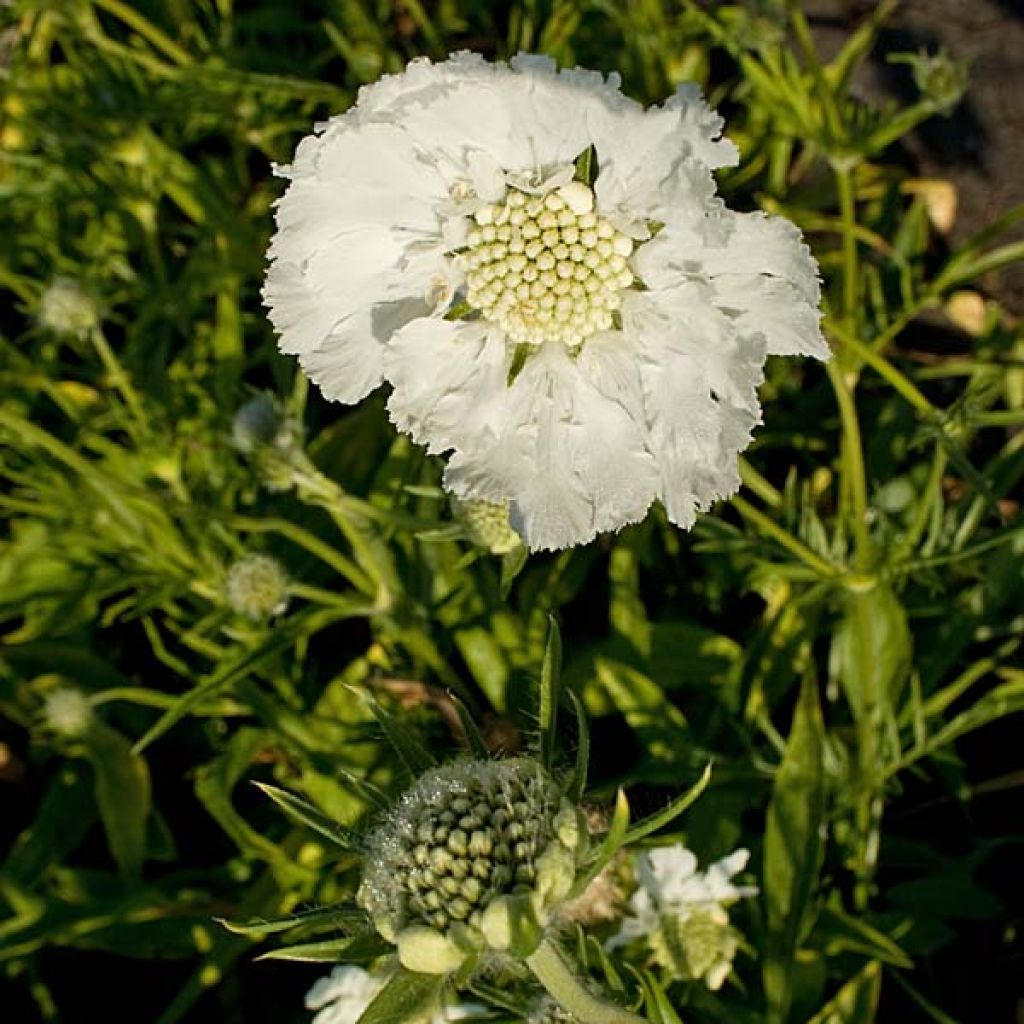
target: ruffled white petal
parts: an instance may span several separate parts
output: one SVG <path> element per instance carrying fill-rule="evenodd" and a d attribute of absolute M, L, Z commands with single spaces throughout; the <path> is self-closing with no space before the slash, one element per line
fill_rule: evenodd
<path fill-rule="evenodd" d="M 386 352 L 385 371 L 394 388 L 387 407 L 394 424 L 436 454 L 457 447 L 474 447 L 503 428 L 503 412 L 507 397 L 508 353 L 505 338 L 496 328 L 481 322 L 448 321 L 436 318 L 420 318 L 409 323 L 395 334 Z"/>
<path fill-rule="evenodd" d="M 445 484 L 459 496 L 509 503 L 510 522 L 531 549 L 560 549 L 590 541 L 596 534 L 642 518 L 653 499 L 657 484 L 657 470 L 634 419 L 600 390 L 581 365 L 573 361 L 563 346 L 547 343 L 529 360 L 508 391 L 504 429 L 494 440 L 470 451 L 457 451 L 449 461 Z"/>

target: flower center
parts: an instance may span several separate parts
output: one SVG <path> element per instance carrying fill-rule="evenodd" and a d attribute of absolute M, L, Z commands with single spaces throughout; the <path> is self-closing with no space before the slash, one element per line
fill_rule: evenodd
<path fill-rule="evenodd" d="M 613 327 L 613 313 L 622 304 L 621 292 L 635 281 L 626 261 L 633 249 L 633 241 L 595 213 L 593 191 L 582 182 L 574 181 L 539 198 L 510 188 L 501 203 L 481 207 L 474 215 L 476 225 L 469 233 L 467 250 L 458 257 L 466 273 L 468 304 L 478 309 L 485 318 L 499 325 L 514 342 L 535 345 L 554 339 L 574 348 L 595 332 Z"/>

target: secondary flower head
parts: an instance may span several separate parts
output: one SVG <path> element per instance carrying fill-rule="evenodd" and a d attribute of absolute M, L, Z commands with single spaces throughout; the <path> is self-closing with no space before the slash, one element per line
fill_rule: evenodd
<path fill-rule="evenodd" d="M 71 738 L 80 737 L 88 731 L 94 717 L 93 708 L 87 696 L 78 689 L 63 686 L 46 693 L 42 708 L 43 721 L 47 727 L 60 736 Z"/>
<path fill-rule="evenodd" d="M 367 840 L 366 867 L 357 899 L 383 936 L 397 945 L 400 960 L 409 969 L 429 973 L 449 973 L 475 951 L 508 949 L 518 941 L 510 932 L 510 918 L 517 916 L 532 924 L 533 934 L 524 940 L 533 952 L 551 908 L 565 899 L 572 887 L 583 832 L 578 813 L 562 795 L 560 789 L 538 763 L 525 757 L 501 761 L 466 761 L 439 767 L 424 774 Z"/>
<path fill-rule="evenodd" d="M 301 142 L 292 165 L 279 171 L 292 180 L 280 203 L 264 294 L 284 352 L 293 353 L 328 398 L 354 403 L 386 380 L 392 386 L 388 409 L 395 424 L 434 453 L 449 453 L 444 485 L 458 497 L 508 506 L 511 524 L 531 549 L 565 548 L 642 518 L 653 501 L 662 500 L 672 522 L 689 529 L 699 512 L 739 488 L 736 459 L 761 417 L 756 393 L 767 354 L 829 355 L 819 332 L 817 268 L 795 227 L 784 219 L 728 211 L 716 196 L 712 170 L 737 163 L 737 149 L 720 135 L 722 122 L 691 85 L 684 86 L 663 105 L 646 109 L 620 92 L 618 75 L 557 68 L 548 58 L 520 54 L 506 65 L 461 52 L 439 65 L 421 60 L 361 91 L 356 105 Z"/>
<path fill-rule="evenodd" d="M 284 569 L 276 559 L 263 554 L 247 554 L 231 565 L 226 578 L 226 595 L 229 606 L 238 614 L 257 622 L 285 612 L 288 602 L 288 579 Z"/>
<path fill-rule="evenodd" d="M 637 856 L 634 868 L 638 884 L 630 902 L 631 916 L 624 919 L 620 931 L 606 942 L 609 949 L 640 939 L 648 944 L 659 963 L 683 977 L 693 979 L 703 978 L 711 989 L 718 989 L 729 974 L 733 958 L 738 948 L 738 937 L 730 925 L 726 907 L 739 899 L 756 895 L 757 887 L 733 885 L 731 879 L 745 867 L 749 857 L 748 851 L 741 849 L 715 862 L 704 872 L 697 871 L 697 856 L 681 845 L 653 849 Z"/>

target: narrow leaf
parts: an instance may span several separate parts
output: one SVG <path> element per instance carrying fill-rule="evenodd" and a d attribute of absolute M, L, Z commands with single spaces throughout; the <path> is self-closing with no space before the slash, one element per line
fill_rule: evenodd
<path fill-rule="evenodd" d="M 362 912 L 343 907 L 319 907 L 271 919 L 257 918 L 246 921 L 236 921 L 220 918 L 216 919 L 223 927 L 232 933 L 256 938 L 301 927 L 321 926 L 343 929 L 356 922 L 365 923 L 365 916 Z"/>
<path fill-rule="evenodd" d="M 588 722 L 585 709 L 580 699 L 574 691 L 566 690 L 568 698 L 573 707 L 577 725 L 577 748 L 574 768 L 567 787 L 567 797 L 573 804 L 581 802 L 587 783 L 590 747 Z"/>
<path fill-rule="evenodd" d="M 287 791 L 271 785 L 262 783 L 253 783 L 290 816 L 320 834 L 339 847 L 347 851 L 357 850 L 359 846 L 358 836 L 351 830 L 334 821 L 307 801 Z"/>
<path fill-rule="evenodd" d="M 363 695 L 371 712 L 381 727 L 387 740 L 410 773 L 415 777 L 436 766 L 436 761 L 417 736 L 396 718 L 388 712 L 374 699 L 367 695 Z"/>
<path fill-rule="evenodd" d="M 549 628 L 542 666 L 539 697 L 540 761 L 549 771 L 553 764 L 556 738 L 558 706 L 560 699 L 562 648 L 559 628 L 553 616 L 549 616 Z"/>
<path fill-rule="evenodd" d="M 764 849 L 763 887 L 766 924 L 765 955 L 762 970 L 767 1007 L 766 1024 L 781 1024 L 787 1019 L 792 997 L 792 973 L 796 952 L 804 932 L 823 854 L 822 828 L 825 810 L 825 787 L 823 762 L 824 730 L 816 687 L 810 678 L 805 677 L 767 815 Z"/>
<path fill-rule="evenodd" d="M 449 691 L 448 696 L 456 709 L 469 752 L 476 758 L 485 759 L 489 757 L 489 752 L 486 744 L 469 710 L 461 699 Z"/>
<path fill-rule="evenodd" d="M 325 963 L 361 963 L 373 960 L 394 948 L 374 933 L 365 933 L 353 938 L 348 936 L 274 949 L 257 957 L 258 960 L 280 960 Z"/>
<path fill-rule="evenodd" d="M 695 784 L 660 811 L 644 819 L 627 830 L 622 845 L 629 845 L 635 843 L 660 829 L 674 820 L 692 806 L 708 786 L 712 773 L 712 767 L 709 763 Z"/>

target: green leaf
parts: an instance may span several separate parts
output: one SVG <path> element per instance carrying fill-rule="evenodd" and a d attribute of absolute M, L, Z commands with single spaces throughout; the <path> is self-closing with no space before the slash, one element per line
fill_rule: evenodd
<path fill-rule="evenodd" d="M 429 1024 L 438 1006 L 442 990 L 446 980 L 445 975 L 430 975 L 412 972 L 400 967 L 357 1020 L 357 1024 Z"/>
<path fill-rule="evenodd" d="M 365 933 L 354 937 L 347 936 L 279 948 L 260 955 L 255 959 L 262 960 L 280 960 L 323 963 L 362 963 L 371 961 L 391 951 L 393 947 L 375 933 Z"/>
<path fill-rule="evenodd" d="M 870 962 L 856 975 L 841 988 L 834 998 L 829 1001 L 807 1024 L 872 1024 L 876 1019 L 881 983 L 881 965 L 876 962 Z"/>
<path fill-rule="evenodd" d="M 321 835 L 339 847 L 347 851 L 357 850 L 359 846 L 359 838 L 354 832 L 331 819 L 317 808 L 305 800 L 287 791 L 268 784 L 256 782 L 254 784 L 288 814 L 293 818 Z"/>
<path fill-rule="evenodd" d="M 360 911 L 334 906 L 329 907 L 319 907 L 271 919 L 257 918 L 242 922 L 219 918 L 215 920 L 232 933 L 256 938 L 297 928 L 321 925 L 345 930 L 351 924 L 365 922 L 366 916 Z"/>
<path fill-rule="evenodd" d="M 653 814 L 634 825 L 626 831 L 622 845 L 633 844 L 650 835 L 673 821 L 695 803 L 708 786 L 712 773 L 712 767 L 709 763 L 695 784 L 660 811 Z"/>
<path fill-rule="evenodd" d="M 485 742 L 469 710 L 459 697 L 449 691 L 448 696 L 454 705 L 456 709 L 469 752 L 477 759 L 487 759 L 490 755 Z"/>
<path fill-rule="evenodd" d="M 529 552 L 525 545 L 520 544 L 502 556 L 500 566 L 500 594 L 503 601 L 507 599 L 514 582 L 528 562 Z"/>
<path fill-rule="evenodd" d="M 414 778 L 436 766 L 436 761 L 417 736 L 395 717 L 388 712 L 371 696 L 361 693 L 371 712 L 384 732 L 386 738 L 400 759 Z"/>
<path fill-rule="evenodd" d="M 539 692 L 539 706 L 540 760 L 544 767 L 550 770 L 554 760 L 554 752 L 557 735 L 557 716 L 561 693 L 561 680 L 562 648 L 559 628 L 553 616 L 549 616 L 549 627 L 542 665 Z"/>
<path fill-rule="evenodd" d="M 145 855 L 147 827 L 151 806 L 151 786 L 148 766 L 144 759 L 133 751 L 131 743 L 122 735 L 99 720 L 95 719 L 83 738 L 87 757 L 95 772 L 95 795 L 110 851 L 123 875 L 132 878 L 139 876 Z"/>
<path fill-rule="evenodd" d="M 580 699 L 575 692 L 570 689 L 566 691 L 569 701 L 572 705 L 577 725 L 577 745 L 574 769 L 566 787 L 567 798 L 573 803 L 580 803 L 586 789 L 588 774 L 590 744 L 588 723 L 585 709 Z"/>
<path fill-rule="evenodd" d="M 874 580 L 864 586 L 846 590 L 843 595 L 843 616 L 833 636 L 832 647 L 833 666 L 855 718 L 881 725 L 886 712 L 895 707 L 907 678 L 911 660 L 911 639 L 905 611 L 889 585 L 881 580 Z"/>
<path fill-rule="evenodd" d="M 787 1019 L 792 995 L 792 973 L 795 954 L 802 940 L 823 854 L 822 832 L 825 812 L 824 729 L 816 687 L 811 677 L 804 678 L 783 758 L 776 779 L 767 815 L 764 845 L 763 898 L 766 920 L 765 954 L 762 971 L 767 1007 L 767 1024 L 780 1024 Z"/>

